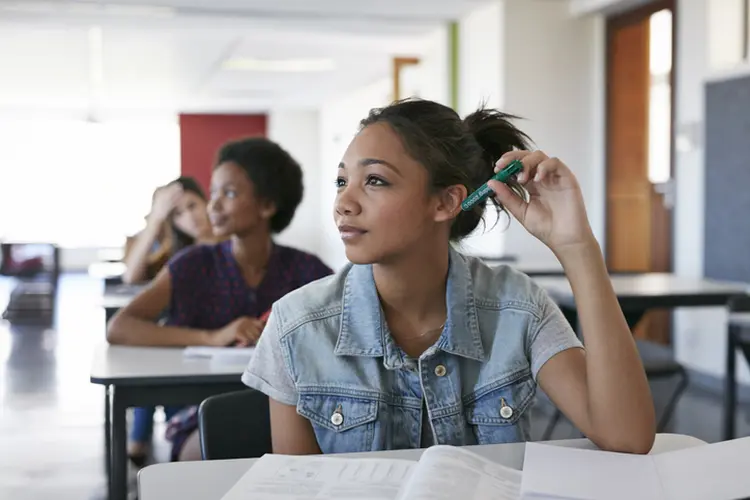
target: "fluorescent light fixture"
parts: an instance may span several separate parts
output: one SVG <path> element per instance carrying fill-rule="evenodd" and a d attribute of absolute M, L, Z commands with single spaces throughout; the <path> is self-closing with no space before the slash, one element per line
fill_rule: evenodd
<path fill-rule="evenodd" d="M 319 58 L 297 59 L 262 59 L 239 57 L 228 59 L 222 64 L 222 68 L 227 70 L 269 72 L 317 72 L 330 71 L 335 69 L 335 62 L 331 59 Z"/>

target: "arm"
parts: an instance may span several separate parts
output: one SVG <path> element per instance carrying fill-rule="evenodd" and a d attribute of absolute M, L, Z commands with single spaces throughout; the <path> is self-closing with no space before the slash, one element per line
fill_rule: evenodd
<path fill-rule="evenodd" d="M 181 185 L 175 183 L 157 189 L 154 195 L 151 211 L 147 219 L 147 227 L 135 237 L 135 242 L 126 254 L 125 260 L 126 270 L 122 277 L 124 283 L 133 283 L 145 281 L 149 254 L 154 243 L 157 239 L 160 231 L 167 220 L 175 204 L 183 192 Z"/>
<path fill-rule="evenodd" d="M 279 454 L 298 455 L 321 454 L 312 426 L 309 421 L 297 413 L 295 406 L 286 405 L 269 398 L 273 453 Z"/>
<path fill-rule="evenodd" d="M 169 268 L 164 268 L 146 289 L 136 296 L 131 303 L 117 312 L 108 325 L 107 332 L 107 341 L 114 344 L 153 346 L 215 345 L 212 341 L 220 340 L 216 336 L 205 330 L 157 325 L 155 322 L 164 309 L 168 307 L 170 303 L 172 283 Z"/>
<path fill-rule="evenodd" d="M 600 448 L 615 451 L 638 453 L 647 453 L 652 447 L 655 435 L 655 414 L 649 385 L 634 341 L 611 285 L 602 254 L 596 241 L 559 256 L 574 292 L 586 353 L 580 349 L 566 350 L 551 358 L 540 370 L 537 376 L 540 385 L 556 405 L 576 426 Z"/>
<path fill-rule="evenodd" d="M 161 225 L 160 223 L 152 222 L 154 219 L 150 219 L 145 229 L 136 235 L 126 251 L 124 262 L 126 269 L 122 276 L 123 282 L 129 284 L 138 283 L 146 281 L 147 277 L 146 275 L 149 255 L 155 241 L 157 240 Z"/>
<path fill-rule="evenodd" d="M 548 157 L 543 152 L 514 151 L 503 155 L 495 170 L 503 168 L 514 159 L 522 161 L 523 167 L 516 180 L 529 192 L 528 201 L 517 195 L 505 184 L 495 181 L 488 182 L 498 199 L 526 229 L 549 247 L 559 259 L 571 284 L 577 306 L 586 349 L 585 355 L 580 349 L 567 349 L 547 360 L 537 373 L 537 379 L 543 389 L 578 428 L 601 448 L 615 451 L 645 453 L 652 447 L 655 436 L 655 414 L 648 384 L 640 358 L 611 284 L 601 251 L 591 231 L 579 185 L 569 168 L 558 159 Z"/>

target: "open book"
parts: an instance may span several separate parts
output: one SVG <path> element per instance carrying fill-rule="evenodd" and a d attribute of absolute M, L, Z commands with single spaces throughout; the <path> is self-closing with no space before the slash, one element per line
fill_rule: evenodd
<path fill-rule="evenodd" d="M 492 462 L 472 452 L 457 447 L 435 446 L 425 450 L 418 462 L 399 459 L 361 458 L 338 458 L 334 456 L 300 456 L 266 455 L 259 459 L 221 500 L 305 500 L 309 499 L 362 500 L 458 500 L 478 499 L 513 500 L 520 498 L 521 472 Z"/>
<path fill-rule="evenodd" d="M 361 500 L 600 500 L 727 500 L 750 498 L 750 437 L 653 455 L 635 455 L 565 447 L 551 444 L 526 443 L 523 472 L 498 464 L 464 448 L 437 445 L 426 450 L 418 461 L 362 457 L 266 455 L 259 459 L 221 500 L 306 500 L 310 499 Z M 503 456 L 502 445 L 487 447 L 488 455 Z"/>

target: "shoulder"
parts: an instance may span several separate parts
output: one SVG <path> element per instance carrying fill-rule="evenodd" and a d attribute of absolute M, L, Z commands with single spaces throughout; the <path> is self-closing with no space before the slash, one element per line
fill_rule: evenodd
<path fill-rule="evenodd" d="M 221 263 L 226 259 L 227 251 L 226 247 L 227 241 L 222 243 L 205 245 L 201 244 L 196 244 L 181 250 L 173 257 L 169 260 L 169 268 L 172 275 L 186 273 L 204 273 L 209 269 L 222 265 Z"/>
<path fill-rule="evenodd" d="M 461 255 L 468 268 L 471 280 L 474 297 L 478 307 L 484 307 L 501 309 L 506 308 L 516 308 L 526 310 L 536 315 L 540 315 L 549 298 L 545 290 L 535 281 L 527 275 L 511 266 L 503 264 L 497 265 L 489 265 L 479 258 Z"/>
<path fill-rule="evenodd" d="M 313 280 L 325 276 L 331 275 L 333 272 L 320 258 L 313 254 L 294 248 L 276 244 L 280 259 L 286 266 L 294 267 L 298 271 L 313 276 Z"/>
<path fill-rule="evenodd" d="M 315 321 L 340 316 L 342 309 L 342 299 L 348 273 L 352 265 L 347 265 L 337 273 L 328 275 L 290 292 L 276 302 L 273 307 L 274 315 L 281 335 L 292 331 L 305 324 Z"/>

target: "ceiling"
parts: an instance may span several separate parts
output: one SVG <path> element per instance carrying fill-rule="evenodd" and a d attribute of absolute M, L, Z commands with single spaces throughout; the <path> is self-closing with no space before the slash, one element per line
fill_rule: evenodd
<path fill-rule="evenodd" d="M 428 35 L 448 21 L 457 18 L 486 0 L 175 0 L 64 1 L 0 0 L 0 115 L 40 113 L 101 119 L 108 116 L 172 115 L 177 111 L 209 112 L 241 112 L 265 110 L 277 106 L 316 106 L 325 99 L 388 75 L 393 55 L 418 55 L 429 50 L 434 38 Z"/>

